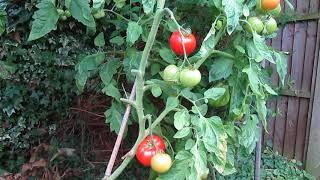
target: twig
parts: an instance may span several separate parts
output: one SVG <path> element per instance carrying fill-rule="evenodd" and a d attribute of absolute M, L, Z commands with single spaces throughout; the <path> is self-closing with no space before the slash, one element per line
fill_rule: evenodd
<path fill-rule="evenodd" d="M 104 118 L 105 118 L 105 116 L 94 113 L 89 111 L 77 108 L 71 108 L 69 109 L 74 110 L 88 113 L 89 114 Z"/>
<path fill-rule="evenodd" d="M 123 134 L 124 134 L 128 119 L 131 109 L 131 104 L 127 104 L 126 110 L 122 120 L 122 123 L 120 128 L 119 133 L 117 137 L 116 142 L 113 149 L 105 174 L 106 176 L 110 176 L 112 171 L 113 165 L 114 167 L 115 160 L 117 156 L 121 143 L 121 142 L 123 138 Z M 131 101 L 133 101 L 135 99 L 136 89 L 136 83 L 133 84 L 135 85 L 133 85 L 129 99 Z"/>

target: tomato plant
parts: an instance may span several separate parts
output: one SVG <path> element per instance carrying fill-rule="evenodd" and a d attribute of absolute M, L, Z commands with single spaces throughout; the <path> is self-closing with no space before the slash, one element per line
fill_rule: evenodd
<path fill-rule="evenodd" d="M 149 167 L 150 166 L 152 157 L 158 153 L 159 152 L 164 152 L 165 148 L 165 144 L 162 138 L 156 135 L 151 135 L 153 136 L 147 136 L 139 145 L 137 149 L 136 156 L 139 162 L 143 165 L 147 167 Z"/>
<path fill-rule="evenodd" d="M 173 52 L 177 54 L 178 55 L 184 55 L 184 48 L 187 55 L 193 53 L 196 47 L 196 39 L 194 35 L 192 34 L 188 34 L 184 32 L 181 32 L 181 35 L 179 31 L 174 31 L 170 37 L 170 46 Z"/>
<path fill-rule="evenodd" d="M 167 154 L 163 153 L 159 153 L 155 155 L 154 155 L 151 160 L 151 166 L 153 170 L 159 173 L 163 173 L 167 172 L 170 168 L 172 164 L 172 162 L 171 157 Z"/>
<path fill-rule="evenodd" d="M 171 1 L 160 0 L 140 1 L 98 1 L 92 4 L 86 1 L 68 1 L 63 8 L 70 11 L 72 18 L 79 26 L 86 26 L 85 30 L 97 50 L 80 56 L 76 68 L 76 85 L 80 93 L 86 89 L 86 84 L 92 85 L 91 77 L 101 79 L 96 87 L 112 100 L 104 115 L 111 130 L 119 134 L 120 141 L 125 131 L 126 122 L 137 123 L 139 129 L 137 138 L 132 148 L 123 158 L 123 162 L 111 173 L 115 158 L 110 160 L 104 179 L 115 179 L 124 171 L 135 155 L 140 163 L 150 167 L 151 160 L 158 150 L 165 151 L 164 141 L 153 135 L 159 143 L 151 143 L 150 134 L 155 131 L 168 139 L 168 145 L 172 152 L 173 163 L 168 171 L 159 175 L 158 180 L 175 179 L 201 179 L 218 173 L 223 176 L 235 173 L 234 156 L 239 151 L 252 152 L 260 135 L 258 126 L 261 120 L 263 127 L 267 127 L 268 110 L 266 105 L 269 98 L 277 95 L 278 87 L 270 82 L 271 75 L 270 70 L 261 65 L 265 61 L 275 65 L 279 78 L 280 86 L 284 86 L 287 70 L 286 53 L 275 50 L 266 44 L 266 40 L 272 37 L 268 34 L 276 32 L 276 24 L 270 16 L 270 11 L 279 5 L 279 1 L 272 0 L 250 1 L 239 0 L 191 1 L 187 3 L 181 0 Z M 37 5 L 38 9 L 33 16 L 34 20 L 28 40 L 32 41 L 43 37 L 50 32 L 56 29 L 59 18 L 59 14 L 55 3 L 44 0 Z M 190 26 L 197 34 L 188 33 L 182 26 Z M 226 107 L 218 110 L 209 108 L 210 104 Z M 125 106 L 134 108 L 129 118 Z M 268 10 L 266 14 L 257 12 L 260 5 L 263 10 Z M 216 86 L 220 83 L 226 84 L 225 88 Z M 129 97 L 127 87 L 133 87 Z M 264 29 L 269 33 L 261 33 Z M 123 113 L 125 118 L 121 121 Z M 199 48 L 197 48 L 196 36 Z M 98 17 L 97 12 L 101 12 Z"/>

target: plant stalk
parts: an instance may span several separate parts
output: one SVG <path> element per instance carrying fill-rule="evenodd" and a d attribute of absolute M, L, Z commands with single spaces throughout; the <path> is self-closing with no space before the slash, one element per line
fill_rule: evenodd
<path fill-rule="evenodd" d="M 106 174 L 103 179 L 104 180 L 113 180 L 117 178 L 123 171 L 131 161 L 133 158 L 137 148 L 139 144 L 145 136 L 145 118 L 143 106 L 144 82 L 144 76 L 146 67 L 150 52 L 154 43 L 163 14 L 163 9 L 165 4 L 165 0 L 158 0 L 157 3 L 157 9 L 148 39 L 145 47 L 143 52 L 140 64 L 139 69 L 136 73 L 136 99 L 135 101 L 137 113 L 139 121 L 139 134 L 137 139 L 133 147 L 130 151 L 130 155 L 126 157 L 124 161 L 122 163 L 110 176 Z"/>

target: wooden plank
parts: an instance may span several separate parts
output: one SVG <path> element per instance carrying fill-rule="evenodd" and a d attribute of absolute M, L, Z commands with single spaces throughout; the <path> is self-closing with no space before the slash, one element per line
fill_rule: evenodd
<path fill-rule="evenodd" d="M 301 23 L 295 23 L 294 34 L 293 49 L 292 56 L 291 73 L 291 77 L 294 82 L 293 88 L 296 90 L 300 90 L 301 88 L 302 80 L 303 64 L 306 39 L 306 33 L 307 23 L 303 22 Z M 284 149 L 283 151 L 284 155 L 291 159 L 294 158 L 297 133 L 297 128 L 299 113 L 299 98 L 295 97 L 289 97 L 288 104 L 287 118 L 286 127 L 285 139 L 284 144 Z M 295 3 L 298 14 L 306 11 L 305 4 L 309 2 L 303 1 L 298 0 Z"/>
<path fill-rule="evenodd" d="M 309 25 L 311 29 L 315 28 L 317 36 L 315 42 L 316 45 L 315 50 L 315 57 L 313 63 L 312 79 L 311 92 L 311 97 L 312 97 L 309 102 L 308 116 L 307 121 L 306 134 L 305 138 L 304 157 L 304 167 L 306 166 L 307 156 L 308 146 L 310 130 L 311 118 L 312 117 L 313 101 L 314 93 L 316 81 L 316 75 L 318 63 L 318 55 L 317 51 L 319 50 L 320 42 L 320 28 L 317 22 L 310 22 Z M 309 11 L 310 13 L 319 12 L 320 10 L 320 1 L 318 0 L 311 0 L 310 5 Z"/>
<path fill-rule="evenodd" d="M 311 96 L 311 90 L 313 70 L 315 56 L 316 52 L 317 38 L 317 21 L 311 21 L 307 22 L 307 34 L 305 54 L 304 61 L 303 78 L 301 87 L 302 91 L 309 91 Z M 304 162 L 305 160 L 306 133 L 307 133 L 308 116 L 310 99 L 301 98 L 300 100 L 299 119 L 297 129 L 297 134 L 295 150 L 295 159 L 300 160 L 298 161 Z M 310 1 L 309 12 L 311 14 L 313 10 L 314 12 L 314 8 L 319 6 L 316 4 L 312 4 L 312 0 Z"/>
<path fill-rule="evenodd" d="M 311 97 L 311 92 L 308 90 L 294 90 L 284 89 L 286 90 L 282 90 L 280 93 L 281 95 L 294 97 L 305 98 L 310 99 Z M 311 69 L 312 71 L 312 66 Z M 311 83 L 310 84 L 311 86 Z"/>
<path fill-rule="evenodd" d="M 277 100 L 277 109 L 276 107 L 277 113 L 275 124 L 273 142 L 273 150 L 279 152 L 281 155 L 283 152 L 284 136 L 285 132 L 286 116 L 288 97 L 282 96 Z M 281 37 L 281 43 L 277 45 L 281 46 L 281 50 L 288 51 L 292 49 L 293 36 L 294 24 L 290 24 L 285 27 L 284 28 L 280 34 L 279 32 L 279 37 Z M 288 73 L 290 73 L 291 69 L 291 57 L 289 57 L 288 60 Z M 284 7 L 283 9 L 289 8 L 285 6 L 283 0 L 281 3 L 282 7 Z"/>
<path fill-rule="evenodd" d="M 320 129 L 320 98 L 320 66 L 318 63 L 317 70 L 315 81 L 315 90 L 313 104 L 312 116 L 311 118 L 310 133 L 308 149 L 306 165 L 306 169 L 315 176 L 319 178 L 320 176 Z M 320 52 L 318 47 L 318 55 L 317 59 L 314 60 L 320 62 Z M 318 21 L 318 36 L 320 33 L 319 29 L 320 23 L 320 21 Z"/>

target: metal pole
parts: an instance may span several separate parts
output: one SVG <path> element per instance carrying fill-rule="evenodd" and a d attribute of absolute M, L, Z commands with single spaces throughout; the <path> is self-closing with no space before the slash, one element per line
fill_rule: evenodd
<path fill-rule="evenodd" d="M 261 122 L 259 122 L 259 129 L 260 133 L 259 131 L 260 136 L 259 139 L 256 144 L 255 155 L 255 167 L 254 176 L 254 180 L 260 180 L 261 178 L 261 157 L 262 141 L 262 131 Z"/>

